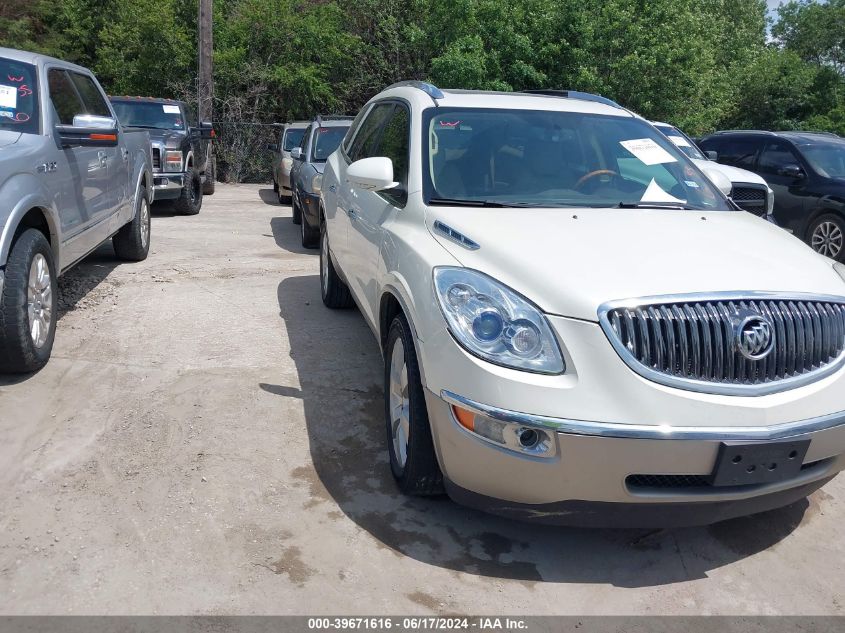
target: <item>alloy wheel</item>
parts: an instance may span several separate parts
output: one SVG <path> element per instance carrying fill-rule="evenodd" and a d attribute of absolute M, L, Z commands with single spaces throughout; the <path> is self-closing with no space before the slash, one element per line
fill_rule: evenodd
<path fill-rule="evenodd" d="M 407 458 L 408 445 L 410 429 L 410 407 L 408 377 L 408 372 L 405 357 L 404 345 L 401 339 L 397 339 L 394 345 L 390 362 L 389 393 L 389 404 L 390 426 L 394 454 L 399 468 L 404 468 Z"/>
<path fill-rule="evenodd" d="M 32 342 L 36 348 L 42 348 L 48 339 L 53 316 L 53 304 L 50 268 L 46 258 L 41 253 L 37 253 L 31 262 L 27 292 L 27 305 L 28 321 Z"/>
<path fill-rule="evenodd" d="M 836 259 L 842 251 L 845 237 L 841 228 L 838 224 L 832 221 L 822 221 L 815 229 L 811 237 L 811 245 L 815 250 L 821 254 L 831 258 Z"/>

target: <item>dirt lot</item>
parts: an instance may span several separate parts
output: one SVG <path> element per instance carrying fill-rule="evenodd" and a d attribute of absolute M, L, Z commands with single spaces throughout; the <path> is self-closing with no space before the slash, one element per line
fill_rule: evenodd
<path fill-rule="evenodd" d="M 144 264 L 116 264 L 110 246 L 102 248 L 62 281 L 63 308 L 52 362 L 37 375 L 0 383 L 0 613 L 404 614 L 449 612 L 529 614 L 673 613 L 708 614 L 845 613 L 844 476 L 804 502 L 769 514 L 704 528 L 662 532 L 577 530 L 530 526 L 482 515 L 442 500 L 411 500 L 396 493 L 386 461 L 381 413 L 380 356 L 375 341 L 357 311 L 331 312 L 320 302 L 317 252 L 302 250 L 288 207 L 278 206 L 270 189 L 253 186 L 221 186 L 196 217 L 153 216 L 153 253 Z"/>

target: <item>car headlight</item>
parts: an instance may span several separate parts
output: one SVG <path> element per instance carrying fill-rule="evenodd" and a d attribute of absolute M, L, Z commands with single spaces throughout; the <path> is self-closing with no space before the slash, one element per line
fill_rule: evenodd
<path fill-rule="evenodd" d="M 833 266 L 835 271 L 839 274 L 841 278 L 845 281 L 845 264 L 839 263 L 834 263 Z"/>
<path fill-rule="evenodd" d="M 291 158 L 284 158 L 282 161 L 282 165 L 283 169 L 288 170 L 290 170 L 293 162 Z"/>
<path fill-rule="evenodd" d="M 434 284 L 437 297 L 450 331 L 459 343 L 472 354 L 493 363 L 517 369 L 549 374 L 561 374 L 566 368 L 556 340 L 547 321 L 538 308 L 512 290 L 480 272 L 463 268 L 439 267 L 434 269 Z"/>
<path fill-rule="evenodd" d="M 321 193 L 322 179 L 323 181 L 323 174 L 317 173 L 312 177 L 311 182 L 311 191 L 318 194 Z"/>
<path fill-rule="evenodd" d="M 181 150 L 167 150 L 165 153 L 165 171 L 172 172 L 178 172 L 182 171 L 182 154 Z"/>
<path fill-rule="evenodd" d="M 767 188 L 767 194 L 766 199 L 767 197 L 766 205 L 767 203 L 767 214 L 770 215 L 773 213 L 774 199 L 774 193 L 771 188 Z"/>

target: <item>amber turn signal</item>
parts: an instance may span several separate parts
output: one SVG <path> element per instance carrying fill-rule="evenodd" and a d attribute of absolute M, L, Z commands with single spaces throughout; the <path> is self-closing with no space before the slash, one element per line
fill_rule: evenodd
<path fill-rule="evenodd" d="M 468 430 L 474 431 L 475 421 L 475 415 L 470 411 L 459 407 L 453 404 L 452 409 L 454 414 L 459 423 Z"/>

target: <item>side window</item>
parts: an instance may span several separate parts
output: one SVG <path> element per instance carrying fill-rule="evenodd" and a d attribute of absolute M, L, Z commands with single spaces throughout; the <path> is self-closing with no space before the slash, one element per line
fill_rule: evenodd
<path fill-rule="evenodd" d="M 379 138 L 380 132 L 384 123 L 392 112 L 395 104 L 389 103 L 381 103 L 372 108 L 364 120 L 361 124 L 360 129 L 353 141 L 349 151 L 349 157 L 351 162 L 376 155 L 376 149 Z"/>
<path fill-rule="evenodd" d="M 718 161 L 722 163 L 746 169 L 753 170 L 756 154 L 759 147 L 759 141 L 748 138 L 732 138 L 723 140 L 722 147 L 718 154 Z"/>
<path fill-rule="evenodd" d="M 86 109 L 87 114 L 106 117 L 112 117 L 111 112 L 102 94 L 91 77 L 74 72 L 69 74 L 83 101 Z"/>
<path fill-rule="evenodd" d="M 401 106 L 396 106 L 392 116 L 384 127 L 378 149 L 378 155 L 390 158 L 393 164 L 394 174 L 394 180 L 403 184 L 403 188 L 407 190 L 408 174 L 409 140 L 409 117 L 407 109 Z"/>
<path fill-rule="evenodd" d="M 302 152 L 304 158 L 306 155 L 306 150 L 310 136 L 311 136 L 312 128 L 310 125 L 305 131 L 298 146 Z"/>
<path fill-rule="evenodd" d="M 779 174 L 780 170 L 789 165 L 800 165 L 800 161 L 787 144 L 781 141 L 769 143 L 761 154 L 759 162 L 759 170 L 768 174 Z"/>
<path fill-rule="evenodd" d="M 348 155 L 350 151 L 350 146 L 355 135 L 368 109 L 368 108 L 364 106 L 354 118 L 348 131 L 342 143 L 342 151 Z"/>
<path fill-rule="evenodd" d="M 87 113 L 84 106 L 66 71 L 58 69 L 51 69 L 48 73 L 48 83 L 51 102 L 58 117 L 59 123 L 63 125 L 72 125 L 75 115 Z"/>

